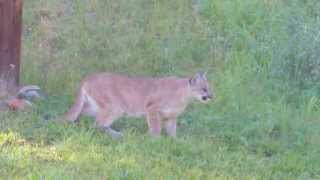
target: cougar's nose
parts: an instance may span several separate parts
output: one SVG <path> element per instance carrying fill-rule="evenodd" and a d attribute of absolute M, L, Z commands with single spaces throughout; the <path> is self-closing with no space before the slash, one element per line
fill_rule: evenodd
<path fill-rule="evenodd" d="M 208 96 L 204 96 L 203 95 L 202 100 L 205 101 L 210 98 Z"/>

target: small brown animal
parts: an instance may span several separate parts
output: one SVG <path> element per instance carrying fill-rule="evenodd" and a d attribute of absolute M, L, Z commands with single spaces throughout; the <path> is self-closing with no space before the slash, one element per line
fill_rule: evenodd
<path fill-rule="evenodd" d="M 77 120 L 80 114 L 85 114 L 94 117 L 98 126 L 102 128 L 114 138 L 118 138 L 123 137 L 121 133 L 112 129 L 110 126 L 116 119 L 124 115 L 139 117 L 146 116 L 149 129 L 151 136 L 156 137 L 160 135 L 163 124 L 167 134 L 172 137 L 176 136 L 177 117 L 183 112 L 192 98 L 196 98 L 202 102 L 207 102 L 213 98 L 205 73 L 197 73 L 194 77 L 188 78 L 168 77 L 158 78 L 136 77 L 130 77 L 126 75 L 107 73 L 99 73 L 87 77 L 82 82 L 75 101 L 68 113 L 66 117 L 68 121 L 73 122 Z"/>
<path fill-rule="evenodd" d="M 8 100 L 4 101 L 5 102 L 0 103 L 0 109 L 4 110 L 21 111 L 30 110 L 33 104 L 32 103 L 36 100 L 42 97 L 43 97 L 42 93 L 39 87 L 34 85 L 26 85 L 28 86 L 23 86 L 19 88 L 18 92 L 13 96 L 9 97 Z"/>
<path fill-rule="evenodd" d="M 7 101 L 6 100 L 7 106 L 8 106 L 10 110 L 15 111 L 23 111 L 31 107 L 33 105 L 30 102 L 24 99 L 23 99 L 13 98 L 15 99 L 11 99 Z"/>

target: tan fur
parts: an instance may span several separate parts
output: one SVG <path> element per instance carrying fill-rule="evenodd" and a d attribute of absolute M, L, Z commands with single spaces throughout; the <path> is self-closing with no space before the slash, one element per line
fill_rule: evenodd
<path fill-rule="evenodd" d="M 178 115 L 182 113 L 190 101 L 193 96 L 202 101 L 206 101 L 211 99 L 212 95 L 210 91 L 209 86 L 204 74 L 198 74 L 192 78 L 184 78 L 170 77 L 158 78 L 130 77 L 126 75 L 107 73 L 99 73 L 87 77 L 81 83 L 76 100 L 67 115 L 67 119 L 72 122 L 76 121 L 81 113 L 94 117 L 98 125 L 106 130 L 111 136 L 116 138 L 121 137 L 120 133 L 110 128 L 113 121 L 124 115 L 139 117 L 144 115 L 147 120 L 150 134 L 153 136 L 159 136 L 163 125 L 168 135 L 176 137 L 176 120 Z"/>

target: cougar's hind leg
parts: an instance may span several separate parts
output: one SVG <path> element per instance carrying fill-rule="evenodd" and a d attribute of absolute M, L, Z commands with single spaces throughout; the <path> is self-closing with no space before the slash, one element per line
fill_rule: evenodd
<path fill-rule="evenodd" d="M 114 139 L 119 139 L 123 137 L 123 134 L 118 131 L 115 130 L 111 128 L 112 123 L 122 114 L 118 113 L 113 113 L 110 111 L 109 111 L 103 110 L 105 111 L 100 111 L 100 114 L 99 112 L 96 118 L 96 121 L 97 125 L 101 128 Z"/>

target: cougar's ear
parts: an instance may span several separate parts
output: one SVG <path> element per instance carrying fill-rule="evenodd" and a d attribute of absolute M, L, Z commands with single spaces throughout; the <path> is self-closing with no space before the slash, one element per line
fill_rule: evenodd
<path fill-rule="evenodd" d="M 196 82 L 199 82 L 202 78 L 203 80 L 202 75 L 201 73 L 198 73 L 193 76 L 194 77 L 189 78 L 189 84 L 192 86 L 196 84 L 198 83 Z"/>
<path fill-rule="evenodd" d="M 207 77 L 207 71 L 202 72 L 200 73 L 203 80 L 204 78 L 206 81 Z"/>

